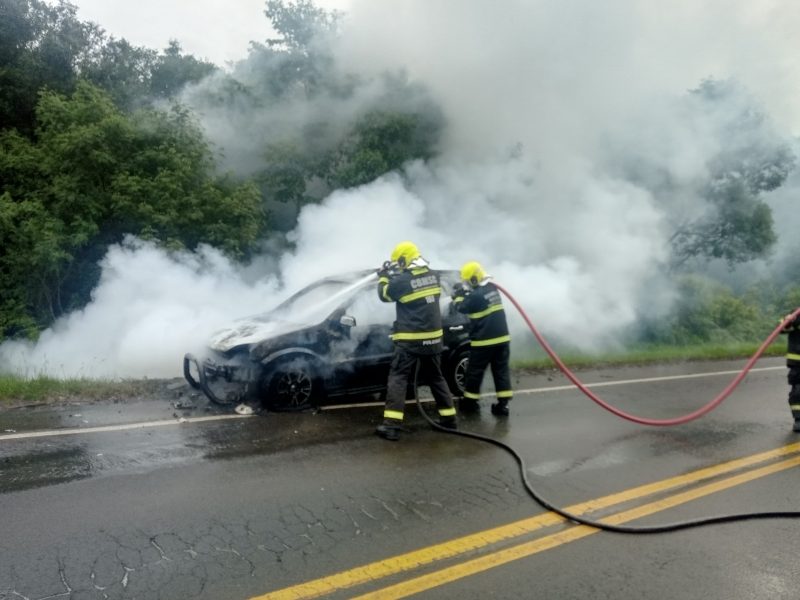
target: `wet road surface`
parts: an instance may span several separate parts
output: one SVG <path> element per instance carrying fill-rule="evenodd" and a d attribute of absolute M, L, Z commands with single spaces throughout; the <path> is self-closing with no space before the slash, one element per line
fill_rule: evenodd
<path fill-rule="evenodd" d="M 380 440 L 371 433 L 380 418 L 380 406 L 334 408 L 316 413 L 234 416 L 197 400 L 195 409 L 177 409 L 175 396 L 156 401 L 17 409 L 0 412 L 0 598 L 252 598 L 275 592 L 272 597 L 350 597 L 509 598 L 797 598 L 800 566 L 796 559 L 800 520 L 776 520 L 736 523 L 674 533 L 636 536 L 601 532 L 556 520 L 527 497 L 514 461 L 498 447 L 431 431 L 412 405 L 407 408 L 408 433 L 397 444 Z M 594 405 L 558 375 L 518 376 L 513 410 L 509 421 L 493 418 L 485 398 L 479 412 L 461 415 L 461 428 L 502 439 L 524 455 L 532 483 L 551 503 L 571 507 L 595 500 L 593 517 L 624 519 L 627 510 L 649 505 L 652 511 L 628 524 L 654 524 L 734 512 L 800 509 L 797 460 L 800 436 L 792 433 L 782 359 L 760 360 L 756 369 L 718 410 L 679 428 L 652 428 L 625 422 Z M 698 408 L 721 390 L 744 361 L 584 371 L 580 378 L 601 385 L 593 391 L 622 409 L 655 418 L 673 417 Z M 723 465 L 750 456 L 749 464 Z"/>

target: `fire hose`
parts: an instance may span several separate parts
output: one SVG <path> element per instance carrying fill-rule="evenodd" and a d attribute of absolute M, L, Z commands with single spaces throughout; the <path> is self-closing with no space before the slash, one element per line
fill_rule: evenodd
<path fill-rule="evenodd" d="M 683 424 L 696 419 L 706 414 L 715 408 L 725 400 L 741 382 L 766 349 L 780 333 L 787 323 L 791 322 L 800 312 L 800 307 L 785 318 L 781 322 L 764 341 L 743 368 L 717 396 L 705 405 L 690 413 L 679 417 L 668 419 L 652 419 L 629 414 L 607 403 L 587 388 L 563 362 L 536 328 L 524 310 L 514 297 L 504 288 L 495 283 L 494 285 L 505 295 L 518 311 L 542 347 L 567 378 L 587 396 L 601 407 L 624 419 L 640 424 L 654 426 L 669 426 Z"/>
<path fill-rule="evenodd" d="M 427 414 L 422 405 L 415 385 L 415 395 L 418 408 L 421 414 L 435 430 L 478 440 L 497 446 L 512 455 L 518 465 L 522 482 L 528 494 L 542 507 L 573 523 L 617 533 L 662 533 L 715 524 L 749 520 L 800 518 L 800 511 L 769 511 L 726 514 L 649 526 L 629 526 L 612 524 L 568 512 L 542 497 L 535 489 L 529 480 L 525 460 L 513 447 L 494 438 L 471 432 L 442 427 Z M 711 411 L 724 401 L 740 383 L 758 359 L 786 325 L 800 314 L 800 308 L 785 317 L 760 346 L 741 371 L 715 398 L 700 408 L 686 415 L 670 419 L 650 419 L 629 414 L 605 402 L 586 387 L 562 361 L 539 332 L 518 302 L 506 289 L 495 283 L 496 287 L 505 295 L 518 311 L 540 344 L 568 379 L 586 395 L 603 408 L 624 419 L 641 424 L 655 426 L 667 426 L 687 423 Z"/>

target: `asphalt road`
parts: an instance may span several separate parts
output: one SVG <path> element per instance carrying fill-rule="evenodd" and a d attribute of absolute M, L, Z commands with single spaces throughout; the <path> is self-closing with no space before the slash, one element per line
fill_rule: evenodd
<path fill-rule="evenodd" d="M 430 430 L 413 405 L 407 408 L 407 432 L 397 444 L 372 435 L 381 413 L 379 405 L 335 408 L 317 413 L 232 416 L 199 402 L 194 409 L 176 409 L 176 396 L 146 402 L 18 409 L 0 412 L 0 599 L 91 598 L 190 599 L 417 597 L 431 598 L 690 599 L 800 598 L 799 521 L 795 519 L 738 522 L 664 534 L 616 534 L 561 521 L 537 505 L 525 492 L 513 458 L 495 446 Z M 596 406 L 556 374 L 518 377 L 511 419 L 499 421 L 489 413 L 487 397 L 478 413 L 461 415 L 461 427 L 510 443 L 526 458 L 529 480 L 547 500 L 588 516 L 631 525 L 658 524 L 734 512 L 799 510 L 800 434 L 792 434 L 782 359 L 761 360 L 737 391 L 715 411 L 687 425 L 658 429 L 626 422 Z M 672 417 L 694 410 L 716 395 L 745 361 L 602 370 L 579 373 L 603 398 L 625 410 L 650 417 Z"/>

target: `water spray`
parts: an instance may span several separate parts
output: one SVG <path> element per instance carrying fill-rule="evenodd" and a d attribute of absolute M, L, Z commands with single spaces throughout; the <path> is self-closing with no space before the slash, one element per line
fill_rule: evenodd
<path fill-rule="evenodd" d="M 355 282 L 343 289 L 327 298 L 319 305 L 323 307 L 329 306 L 337 302 L 350 294 L 355 290 L 365 285 L 373 279 L 377 279 L 377 275 L 375 272 L 371 272 Z"/>
<path fill-rule="evenodd" d="M 617 533 L 636 533 L 640 534 L 669 532 L 709 525 L 748 520 L 800 518 L 800 511 L 768 511 L 720 515 L 651 526 L 632 526 L 616 525 L 588 518 L 568 512 L 545 499 L 534 489 L 528 478 L 526 463 L 520 454 L 511 446 L 494 438 L 470 432 L 442 427 L 426 413 L 420 401 L 415 380 L 415 396 L 420 413 L 435 430 L 478 440 L 500 447 L 512 455 L 518 465 L 523 485 L 530 496 L 546 510 L 550 511 L 573 523 Z M 786 325 L 800 314 L 800 307 L 782 320 L 780 324 L 766 339 L 740 372 L 717 397 L 696 411 L 675 419 L 650 419 L 629 414 L 610 405 L 591 392 L 565 365 L 538 331 L 520 305 L 507 290 L 495 283 L 496 287 L 511 301 L 535 336 L 537 340 L 566 376 L 586 395 L 605 409 L 627 420 L 646 425 L 663 426 L 682 424 L 698 418 L 716 408 L 739 384 L 758 359 Z"/>

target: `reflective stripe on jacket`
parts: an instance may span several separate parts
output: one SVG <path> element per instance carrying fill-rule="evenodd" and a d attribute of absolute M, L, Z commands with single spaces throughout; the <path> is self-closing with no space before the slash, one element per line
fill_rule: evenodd
<path fill-rule="evenodd" d="M 419 349 L 429 349 L 433 351 L 441 351 L 443 336 L 442 320 L 439 304 L 441 289 L 439 274 L 426 267 L 420 267 L 405 270 L 398 274 L 390 277 L 380 277 L 378 287 L 378 296 L 383 302 L 396 302 L 396 319 L 391 337 L 397 342 Z"/>
<path fill-rule="evenodd" d="M 472 289 L 465 296 L 457 296 L 454 300 L 457 310 L 470 318 L 471 322 L 470 338 L 472 346 L 486 346 L 510 342 L 510 336 L 500 293 L 491 281 Z"/>

